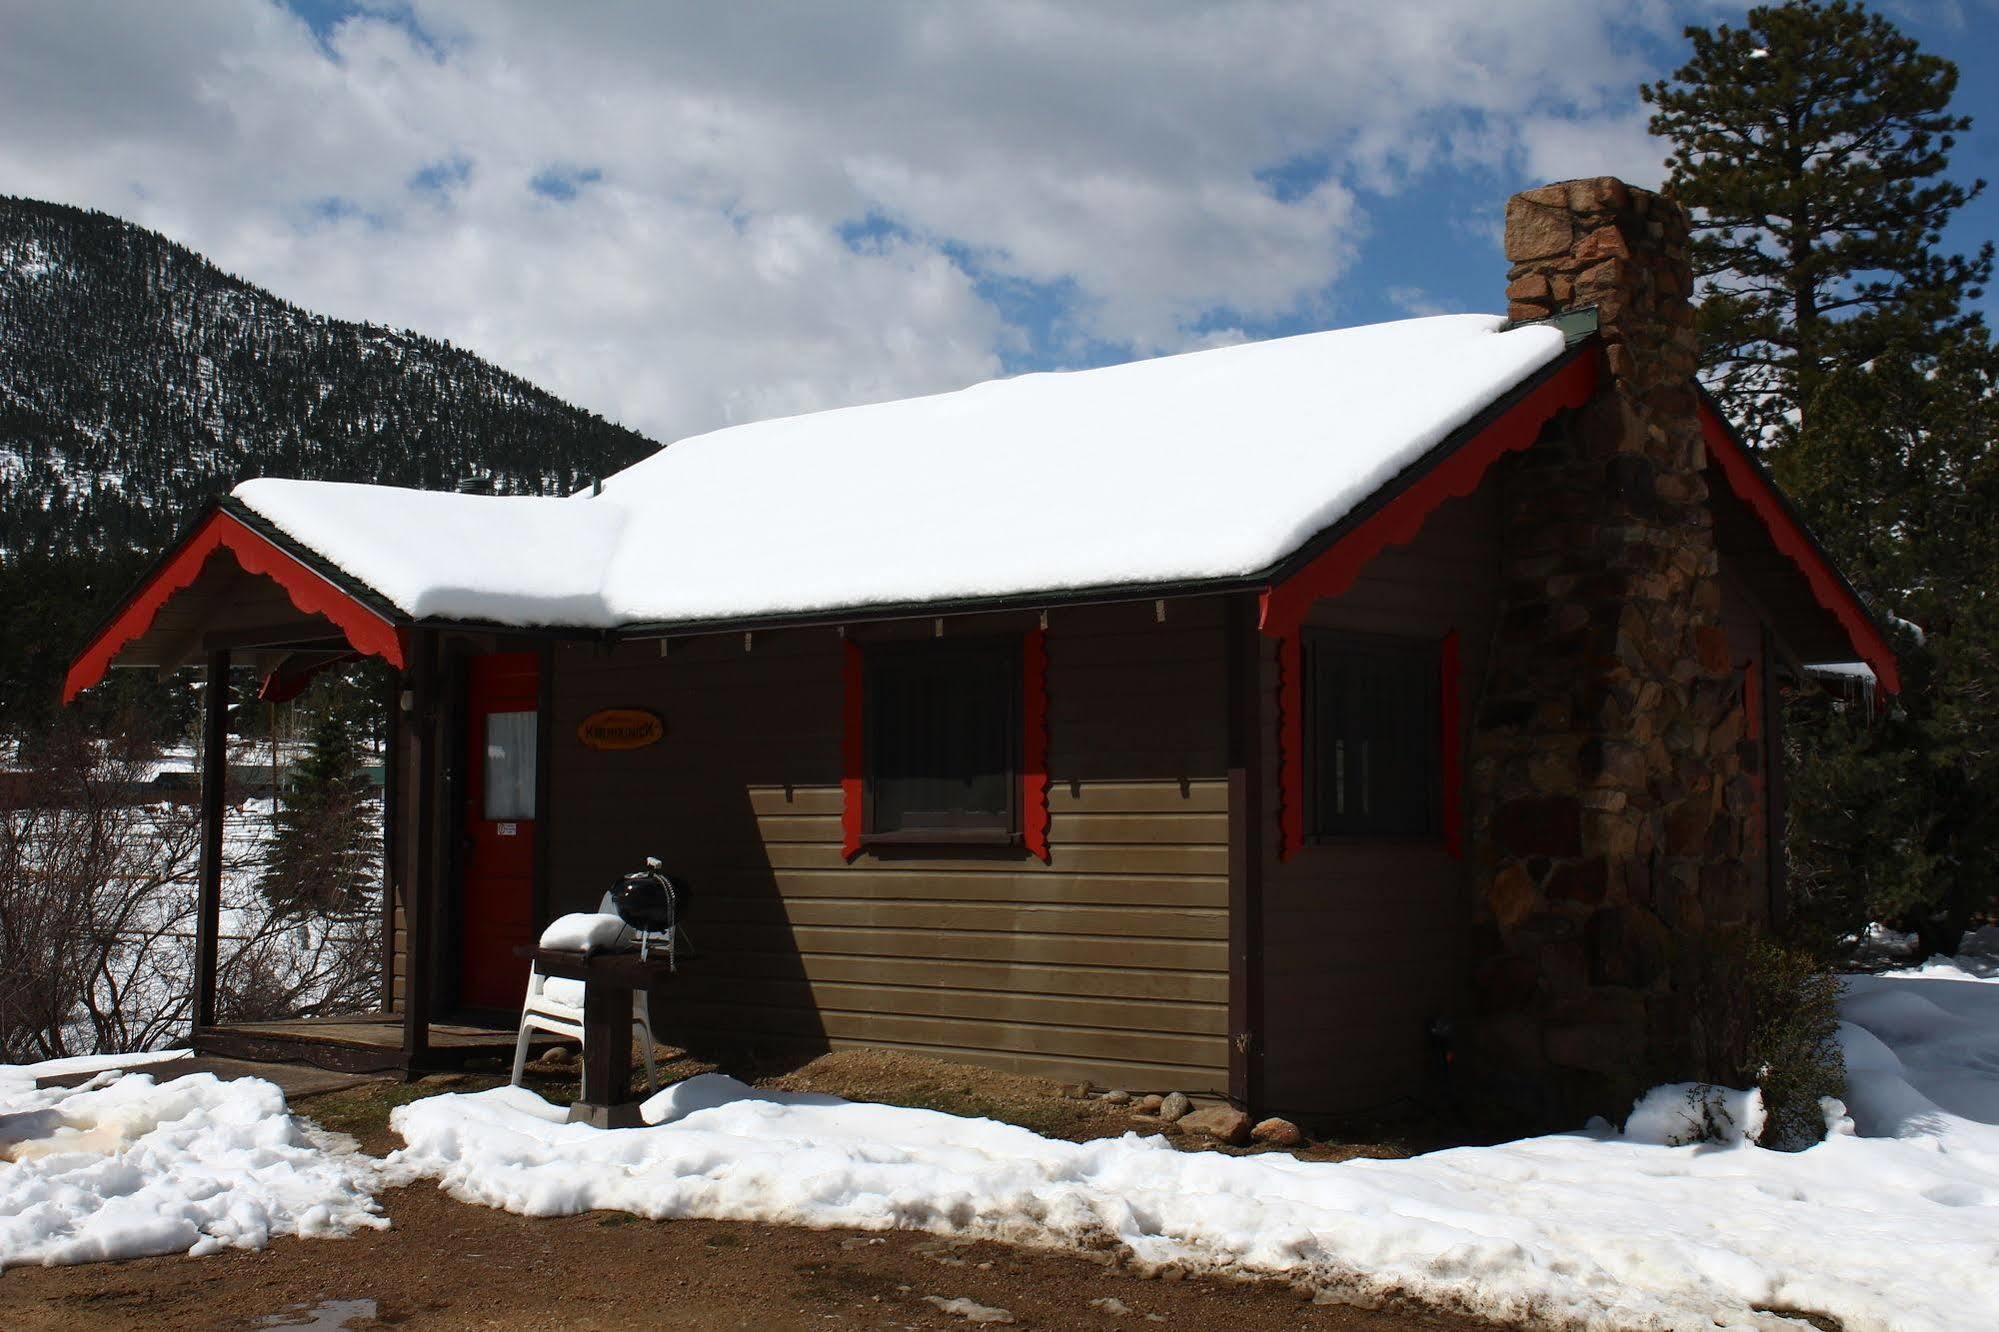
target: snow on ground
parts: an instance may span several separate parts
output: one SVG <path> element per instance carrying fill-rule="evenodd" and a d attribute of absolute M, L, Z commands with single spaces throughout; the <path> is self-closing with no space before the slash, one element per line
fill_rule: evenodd
<path fill-rule="evenodd" d="M 1563 335 L 1545 325 L 1505 331 L 1498 316 L 1448 315 L 1288 337 L 1075 372 L 1024 375 L 938 395 L 752 423 L 678 441 L 604 481 L 602 493 L 561 499 L 464 495 L 351 484 L 256 478 L 237 487 L 233 498 L 293 539 L 340 566 L 413 616 L 596 627 L 1238 576 L 1267 570 L 1563 352 Z M 856 524 L 841 498 L 862 494 L 895 522 Z"/>
<path fill-rule="evenodd" d="M 53 1265 L 181 1252 L 199 1256 L 226 1248 L 261 1248 L 275 1235 L 338 1236 L 389 1223 L 373 1204 L 378 1164 L 346 1141 L 301 1124 L 290 1116 L 279 1088 L 258 1078 L 222 1081 L 204 1072 L 160 1082 L 148 1071 L 101 1075 L 79 1088 L 34 1090 L 35 1075 L 89 1070 L 92 1063 L 158 1061 L 184 1052 L 161 1056 L 106 1056 L 0 1068 L 0 1268 L 29 1263 Z"/>
<path fill-rule="evenodd" d="M 1138 1136 L 1079 1144 L 1044 1139 L 1021 1128 L 923 1111 L 756 1090 L 718 1074 L 688 1080 L 647 1102 L 648 1128 L 607 1132 L 564 1123 L 564 1111 L 519 1088 L 432 1098 L 395 1110 L 393 1123 L 409 1145 L 384 1163 L 390 1181 L 433 1178 L 459 1199 L 535 1216 L 614 1208 L 652 1218 L 703 1217 L 870 1229 L 910 1228 L 1064 1247 L 1122 1241 L 1140 1263 L 1303 1277 L 1363 1298 L 1398 1292 L 1493 1317 L 1608 1329 L 1797 1326 L 1772 1309 L 1828 1314 L 1849 1329 L 1988 1329 L 1999 1303 L 1999 931 L 1987 931 L 1965 957 L 1853 982 L 1844 1041 L 1854 1068 L 1850 1109 L 1830 1102 L 1828 1141 L 1798 1154 L 1767 1151 L 1741 1141 L 1677 1147 L 1686 1089 L 1663 1089 L 1642 1100 L 1628 1136 L 1598 1122 L 1587 1130 L 1398 1161 L 1299 1162 L 1287 1157 L 1186 1153 Z M 1754 1095 L 1717 1101 L 1747 1131 L 1761 1112 Z"/>

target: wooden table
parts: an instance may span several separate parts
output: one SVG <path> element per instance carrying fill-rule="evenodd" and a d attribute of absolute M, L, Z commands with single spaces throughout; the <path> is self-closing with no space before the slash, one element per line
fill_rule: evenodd
<path fill-rule="evenodd" d="M 640 1126 L 639 1102 L 630 1097 L 632 996 L 671 972 L 672 961 L 663 947 L 644 960 L 635 952 L 587 954 L 573 951 L 536 948 L 516 949 L 519 955 L 530 958 L 542 975 L 583 981 L 585 987 L 581 1098 L 572 1104 L 568 1122 L 584 1122 L 603 1129 Z"/>

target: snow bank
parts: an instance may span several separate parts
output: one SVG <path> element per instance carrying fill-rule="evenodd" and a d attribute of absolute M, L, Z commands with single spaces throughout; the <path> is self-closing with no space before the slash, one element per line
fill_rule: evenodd
<path fill-rule="evenodd" d="M 1269 568 L 1563 351 L 1563 336 L 1547 326 L 1501 332 L 1498 317 L 1456 314 L 1252 343 L 1086 371 L 1018 376 L 945 394 L 749 424 L 679 441 L 605 481 L 602 495 L 559 499 L 473 496 L 318 482 L 255 480 L 237 487 L 235 498 L 292 538 L 355 575 L 410 614 L 522 624 L 603 627 L 1234 576 Z"/>
<path fill-rule="evenodd" d="M 36 1064 L 0 1069 L 0 1268 L 28 1263 L 55 1265 L 179 1252 L 200 1255 L 226 1248 L 261 1248 L 275 1235 L 335 1236 L 389 1224 L 372 1203 L 376 1163 L 346 1143 L 302 1126 L 288 1114 L 280 1089 L 259 1079 L 219 1080 L 209 1073 L 160 1082 L 146 1072 L 96 1078 L 79 1089 L 33 1090 L 33 1075 L 75 1070 Z"/>
<path fill-rule="evenodd" d="M 396 1110 L 393 1122 L 408 1144 L 384 1165 L 391 1180 L 433 1178 L 459 1199 L 535 1216 L 614 1208 L 652 1218 L 705 1217 L 868 1229 L 911 1228 L 1065 1247 L 1120 1241 L 1140 1264 L 1303 1277 L 1364 1298 L 1398 1292 L 1489 1316 L 1592 1328 L 1772 1327 L 1771 1309 L 1822 1312 L 1853 1330 L 1987 1328 L 1999 1292 L 1999 982 L 1941 960 L 1901 974 L 1856 979 L 1844 1037 L 1855 1064 L 1851 1107 L 1828 1102 L 1834 1134 L 1800 1154 L 1748 1146 L 1761 1102 L 1737 1092 L 1715 1102 L 1740 1127 L 1729 1143 L 1670 1147 L 1687 1125 L 1688 1088 L 1662 1089 L 1639 1101 L 1629 1135 L 1599 1124 L 1589 1130 L 1394 1162 L 1300 1163 L 1287 1157 L 1181 1153 L 1149 1138 L 1070 1144 L 990 1121 L 754 1089 L 718 1074 L 688 1080 L 646 1103 L 647 1128 L 605 1132 L 563 1122 L 565 1112 L 520 1089 L 433 1098 Z"/>

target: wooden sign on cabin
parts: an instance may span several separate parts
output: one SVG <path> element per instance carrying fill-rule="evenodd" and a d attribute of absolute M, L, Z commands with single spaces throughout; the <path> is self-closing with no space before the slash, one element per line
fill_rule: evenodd
<path fill-rule="evenodd" d="M 585 746 L 597 750 L 630 750 L 646 747 L 662 739 L 665 734 L 664 721 L 658 714 L 646 709 L 619 708 L 601 710 L 586 717 L 577 727 L 578 738 Z"/>

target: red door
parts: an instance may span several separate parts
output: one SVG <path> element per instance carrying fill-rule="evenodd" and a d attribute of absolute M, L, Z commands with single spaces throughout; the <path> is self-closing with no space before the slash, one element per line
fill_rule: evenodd
<path fill-rule="evenodd" d="M 536 771 L 539 692 L 538 661 L 535 653 L 495 653 L 471 659 L 468 680 L 465 846 L 459 918 L 462 947 L 458 1001 L 467 1008 L 517 1009 L 524 997 L 528 967 L 514 950 L 532 941 L 537 796 Z"/>

